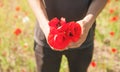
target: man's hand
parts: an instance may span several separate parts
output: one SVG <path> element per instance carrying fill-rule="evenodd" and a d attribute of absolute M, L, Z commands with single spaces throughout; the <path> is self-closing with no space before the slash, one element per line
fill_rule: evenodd
<path fill-rule="evenodd" d="M 86 39 L 90 28 L 91 28 L 91 23 L 90 25 L 87 21 L 83 20 L 81 20 L 76 23 L 79 23 L 82 29 L 82 33 L 80 38 L 77 42 L 73 42 L 69 44 L 68 48 L 76 48 L 81 46 Z"/>
<path fill-rule="evenodd" d="M 78 42 L 72 43 L 67 47 L 72 48 L 76 48 L 81 46 L 86 39 L 88 34 L 89 30 L 94 22 L 96 18 L 103 9 L 105 6 L 107 2 L 107 0 L 92 0 L 92 1 L 89 7 L 88 11 L 86 15 L 83 19 L 83 20 L 78 21 L 79 25 L 80 24 L 82 28 L 82 33 L 81 37 Z"/>

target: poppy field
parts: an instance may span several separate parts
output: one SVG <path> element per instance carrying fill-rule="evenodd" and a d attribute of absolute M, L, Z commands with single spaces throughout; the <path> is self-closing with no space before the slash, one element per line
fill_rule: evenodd
<path fill-rule="evenodd" d="M 0 72 L 36 72 L 36 66 L 34 54 L 34 48 L 33 50 L 34 44 L 33 46 L 34 41 L 33 39 L 35 22 L 36 20 L 34 15 L 27 1 L 28 0 L 0 0 Z M 89 67 L 88 72 L 120 72 L 120 9 L 119 4 L 120 6 L 120 0 L 108 0 L 108 1 L 104 9 L 97 18 L 96 20 L 97 22 L 95 34 L 95 41 L 94 52 L 92 60 Z M 60 72 L 69 72 L 67 60 L 65 56 L 63 56 L 61 65 Z"/>

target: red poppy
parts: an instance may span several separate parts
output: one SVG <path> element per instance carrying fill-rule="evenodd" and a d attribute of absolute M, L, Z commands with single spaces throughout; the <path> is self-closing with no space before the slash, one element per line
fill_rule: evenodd
<path fill-rule="evenodd" d="M 111 51 L 112 53 L 116 53 L 117 51 L 117 49 L 116 48 L 112 48 Z"/>
<path fill-rule="evenodd" d="M 24 15 L 27 16 L 28 16 L 29 13 L 26 11 L 24 11 Z"/>
<path fill-rule="evenodd" d="M 48 42 L 50 45 L 51 46 L 56 50 L 63 50 L 68 46 L 69 42 L 69 40 L 64 33 L 60 33 L 56 34 L 55 35 L 53 34 L 49 34 L 48 38 Z"/>
<path fill-rule="evenodd" d="M 96 65 L 96 62 L 92 61 L 91 64 L 92 67 L 96 67 L 97 63 Z"/>
<path fill-rule="evenodd" d="M 108 0 L 107 3 L 110 3 L 111 1 L 112 0 Z"/>
<path fill-rule="evenodd" d="M 51 46 L 55 49 L 58 50 L 64 50 L 72 40 L 74 42 L 78 41 L 79 37 L 80 39 L 81 32 L 81 28 L 79 24 L 73 21 L 68 23 L 67 24 L 65 18 L 61 18 L 61 20 L 57 19 L 58 18 L 53 18 L 49 23 L 50 28 L 50 32 L 48 38 L 48 42 L 50 45 Z"/>
<path fill-rule="evenodd" d="M 68 32 L 68 37 L 70 37 L 70 38 L 73 42 L 77 42 L 79 40 L 81 33 L 81 28 L 79 24 L 73 21 L 71 22 L 69 22 L 68 25 L 68 30 L 67 34 Z"/>
<path fill-rule="evenodd" d="M 114 22 L 118 21 L 118 16 L 115 16 L 110 19 L 113 23 Z"/>
<path fill-rule="evenodd" d="M 51 27 L 58 28 L 59 24 L 60 25 L 59 21 L 60 22 L 58 18 L 54 18 L 50 20 L 49 25 Z"/>
<path fill-rule="evenodd" d="M 112 36 L 116 35 L 115 34 L 115 32 L 111 31 L 110 34 Z"/>
<path fill-rule="evenodd" d="M 18 11 L 20 11 L 20 6 L 16 6 L 15 10 Z"/>
<path fill-rule="evenodd" d="M 110 14 L 113 14 L 115 11 L 112 7 L 109 11 Z"/>
<path fill-rule="evenodd" d="M 17 37 L 20 33 L 21 35 L 21 31 L 22 32 L 20 28 L 16 28 L 18 29 L 15 29 L 14 33 Z"/>

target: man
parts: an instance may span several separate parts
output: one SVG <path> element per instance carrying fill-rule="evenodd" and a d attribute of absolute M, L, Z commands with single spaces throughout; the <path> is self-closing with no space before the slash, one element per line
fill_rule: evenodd
<path fill-rule="evenodd" d="M 59 72 L 60 65 L 62 56 L 63 55 L 67 56 L 69 67 L 70 72 L 87 72 L 87 70 L 92 58 L 94 42 L 94 37 L 95 21 L 96 17 L 97 17 L 104 7 L 107 1 L 108 0 L 28 0 L 31 7 L 37 19 L 37 24 L 35 28 L 35 52 L 37 67 L 37 71 L 40 72 Z M 68 21 L 75 21 L 80 24 L 80 25 L 82 28 L 82 33 L 81 37 L 78 41 L 74 43 L 70 43 L 70 44 L 67 48 L 69 49 L 62 51 L 58 51 L 51 49 L 48 43 L 47 42 L 48 38 L 49 30 L 50 29 L 48 24 L 49 20 L 50 20 L 55 17 L 59 17 L 58 18 L 64 17 Z"/>

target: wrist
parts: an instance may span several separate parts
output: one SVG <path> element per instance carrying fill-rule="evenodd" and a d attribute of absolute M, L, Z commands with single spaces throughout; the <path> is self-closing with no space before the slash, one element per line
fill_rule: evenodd
<path fill-rule="evenodd" d="M 87 25 L 87 26 L 91 27 L 95 21 L 96 17 L 92 14 L 87 14 L 83 19 L 83 23 L 84 21 Z"/>
<path fill-rule="evenodd" d="M 95 20 L 95 18 L 93 14 L 88 14 L 83 18 L 83 21 L 90 23 L 88 22 L 94 22 Z"/>
<path fill-rule="evenodd" d="M 45 35 L 47 35 L 49 32 L 49 28 L 50 30 L 48 23 L 49 21 L 46 19 L 42 20 L 38 20 L 39 24 L 40 27 Z"/>
<path fill-rule="evenodd" d="M 95 20 L 95 19 L 94 15 L 90 14 L 88 14 L 81 20 L 77 21 L 77 23 L 78 23 L 84 28 L 89 30 L 92 26 Z"/>

